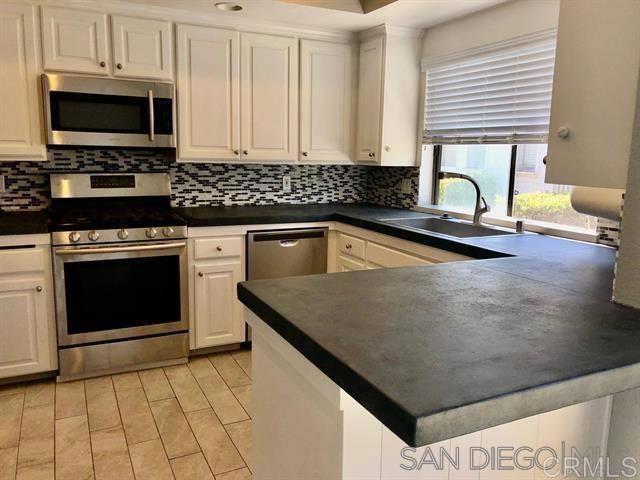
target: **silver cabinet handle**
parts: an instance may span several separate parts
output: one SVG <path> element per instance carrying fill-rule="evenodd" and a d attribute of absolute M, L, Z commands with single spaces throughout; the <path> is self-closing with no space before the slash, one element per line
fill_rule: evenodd
<path fill-rule="evenodd" d="M 121 63 L 118 63 L 116 66 L 117 69 L 122 70 L 123 66 Z"/>
<path fill-rule="evenodd" d="M 204 273 L 203 272 L 199 272 L 198 275 L 200 277 L 204 277 Z"/>
<path fill-rule="evenodd" d="M 42 286 L 37 286 L 36 289 L 37 292 L 42 292 L 43 288 Z"/>
<path fill-rule="evenodd" d="M 106 66 L 106 62 L 104 61 L 100 61 L 99 64 L 100 67 L 104 68 Z"/>
<path fill-rule="evenodd" d="M 148 90 L 148 97 L 149 119 L 149 137 L 150 141 L 154 141 L 155 134 L 154 132 L 155 128 L 154 107 L 154 99 L 152 90 Z"/>
<path fill-rule="evenodd" d="M 106 247 L 84 248 L 74 248 L 60 249 L 55 251 L 55 255 L 67 255 L 90 254 L 95 254 L 129 252 L 164 250 L 186 247 L 186 243 L 182 242 L 171 243 L 152 245 L 138 245 L 122 247 Z"/>

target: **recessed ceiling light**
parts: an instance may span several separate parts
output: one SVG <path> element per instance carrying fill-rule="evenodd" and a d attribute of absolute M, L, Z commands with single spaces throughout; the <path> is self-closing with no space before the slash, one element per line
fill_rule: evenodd
<path fill-rule="evenodd" d="M 217 2 L 219 3 L 215 3 L 215 7 L 221 10 L 229 12 L 238 12 L 243 10 L 244 6 L 243 5 L 231 2 Z"/>

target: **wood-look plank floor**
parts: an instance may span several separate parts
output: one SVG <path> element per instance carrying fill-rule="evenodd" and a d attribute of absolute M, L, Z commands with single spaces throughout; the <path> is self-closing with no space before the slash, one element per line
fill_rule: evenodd
<path fill-rule="evenodd" d="M 251 480 L 251 352 L 243 350 L 191 358 L 189 364 L 56 384 L 54 379 L 0 387 L 0 480 L 130 480 Z"/>

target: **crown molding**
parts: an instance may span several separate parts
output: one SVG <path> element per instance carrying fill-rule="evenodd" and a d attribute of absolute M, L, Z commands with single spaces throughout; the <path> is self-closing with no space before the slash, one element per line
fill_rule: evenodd
<path fill-rule="evenodd" d="M 16 0 L 20 3 L 31 4 L 54 7 L 62 7 L 85 10 L 155 19 L 166 20 L 176 23 L 223 28 L 247 32 L 272 34 L 300 38 L 323 40 L 344 43 L 352 43 L 358 40 L 358 33 L 342 30 L 335 30 L 304 26 L 305 25 L 295 26 L 271 22 L 254 20 L 244 17 L 235 17 L 221 13 L 207 13 L 190 11 L 178 8 L 140 4 L 119 0 L 109 0 L 105 1 L 95 0 Z"/>
<path fill-rule="evenodd" d="M 371 38 L 384 35 L 399 36 L 414 38 L 421 38 L 424 34 L 424 29 L 394 26 L 386 24 L 382 24 L 362 31 L 358 32 L 358 37 L 361 41 L 370 39 Z"/>

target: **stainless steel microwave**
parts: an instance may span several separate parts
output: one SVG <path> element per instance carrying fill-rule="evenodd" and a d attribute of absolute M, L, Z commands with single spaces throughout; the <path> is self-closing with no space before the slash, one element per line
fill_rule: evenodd
<path fill-rule="evenodd" d="M 174 102 L 174 87 L 172 83 L 134 81 L 126 80 L 43 74 L 42 79 L 47 140 L 47 145 L 130 147 L 155 147 L 168 148 L 175 147 Z"/>

